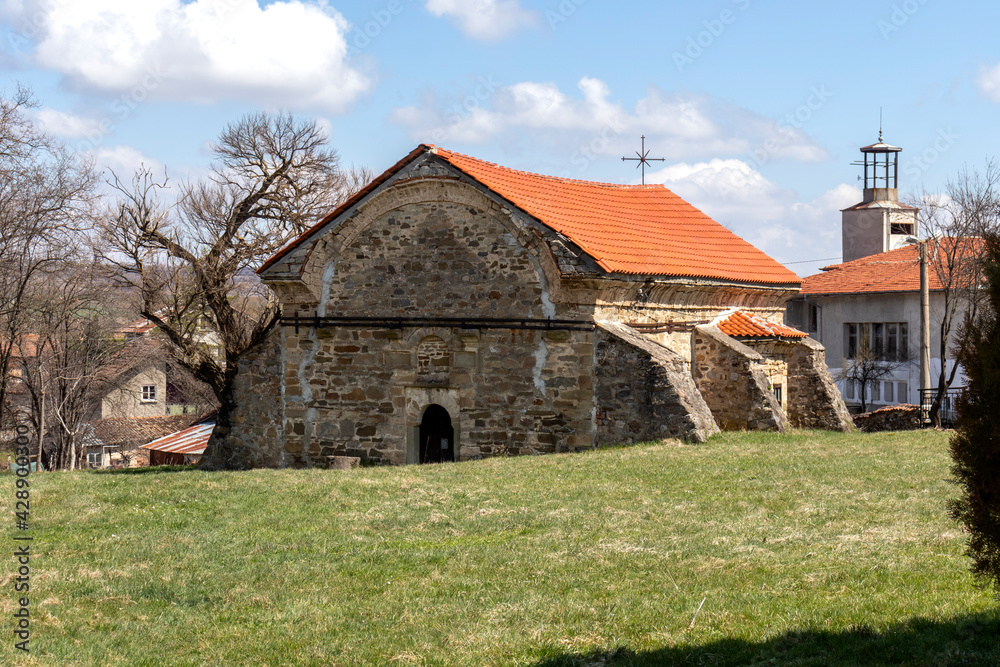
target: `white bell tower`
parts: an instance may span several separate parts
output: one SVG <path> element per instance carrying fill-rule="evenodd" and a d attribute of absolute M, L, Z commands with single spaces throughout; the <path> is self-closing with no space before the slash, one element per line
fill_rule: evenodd
<path fill-rule="evenodd" d="M 843 263 L 898 248 L 906 244 L 906 238 L 916 235 L 919 209 L 900 203 L 897 184 L 898 176 L 898 155 L 903 149 L 883 142 L 881 129 L 878 143 L 860 148 L 864 156 L 863 162 L 852 163 L 864 167 L 864 193 L 862 202 L 842 211 L 842 235 Z"/>

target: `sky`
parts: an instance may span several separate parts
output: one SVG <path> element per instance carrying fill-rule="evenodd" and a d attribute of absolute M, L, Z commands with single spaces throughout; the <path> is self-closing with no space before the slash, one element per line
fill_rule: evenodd
<path fill-rule="evenodd" d="M 900 191 L 903 198 L 943 192 L 948 181 L 1000 154 L 1000 39 L 1000 2 L 928 0 L 844 0 L 834 3 L 793 0 L 711 0 L 704 2 L 573 0 L 286 0 L 0 0 L 0 90 L 8 96 L 19 83 L 31 87 L 40 104 L 33 112 L 38 123 L 105 169 L 127 175 L 141 164 L 165 170 L 174 182 L 203 177 L 211 160 L 211 140 L 247 112 L 287 110 L 321 123 L 345 165 L 363 165 L 381 173 L 421 143 L 430 143 L 524 171 L 608 183 L 639 183 L 640 171 L 620 158 L 637 155 L 643 134 L 652 162 L 645 182 L 663 184 L 803 277 L 841 259 L 840 210 L 861 201 L 859 148 L 878 140 L 881 113 L 885 141 L 900 146 Z"/>

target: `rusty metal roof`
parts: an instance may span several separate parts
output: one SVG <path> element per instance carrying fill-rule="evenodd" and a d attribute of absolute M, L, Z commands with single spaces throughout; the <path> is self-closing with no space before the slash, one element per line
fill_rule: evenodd
<path fill-rule="evenodd" d="M 183 430 L 171 434 L 141 446 L 146 449 L 164 452 L 198 455 L 203 454 L 215 425 L 215 419 L 207 422 L 200 423 Z"/>

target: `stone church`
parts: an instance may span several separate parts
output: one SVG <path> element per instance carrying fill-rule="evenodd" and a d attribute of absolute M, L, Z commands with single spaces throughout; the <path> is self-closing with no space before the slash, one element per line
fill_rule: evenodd
<path fill-rule="evenodd" d="M 800 278 L 662 186 L 614 185 L 562 179 L 514 170 L 423 144 L 269 260 L 258 272 L 280 300 L 283 318 L 266 343 L 242 361 L 237 381 L 238 408 L 228 440 L 250 466 L 316 466 L 337 455 L 390 464 L 470 460 L 488 456 L 568 452 L 608 444 L 678 438 L 698 442 L 721 429 L 849 428 L 849 417 L 825 367 L 821 345 L 781 323 L 786 301 L 799 291 Z"/>

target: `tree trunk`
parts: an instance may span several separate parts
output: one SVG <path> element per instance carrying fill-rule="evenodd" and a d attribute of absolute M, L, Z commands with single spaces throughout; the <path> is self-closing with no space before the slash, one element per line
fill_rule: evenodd
<path fill-rule="evenodd" d="M 238 439 L 230 435 L 232 430 L 232 418 L 238 406 L 235 399 L 233 386 L 235 378 L 235 373 L 227 373 L 225 382 L 221 396 L 216 395 L 220 402 L 220 406 L 217 413 L 216 423 L 204 453 L 199 463 L 200 468 L 206 470 L 248 470 L 254 465 L 249 459 L 249 453 Z"/>
<path fill-rule="evenodd" d="M 43 469 L 43 448 L 45 429 L 45 400 L 44 385 L 40 395 L 40 405 L 37 438 L 38 436 L 38 463 L 37 468 L 40 473 Z"/>

